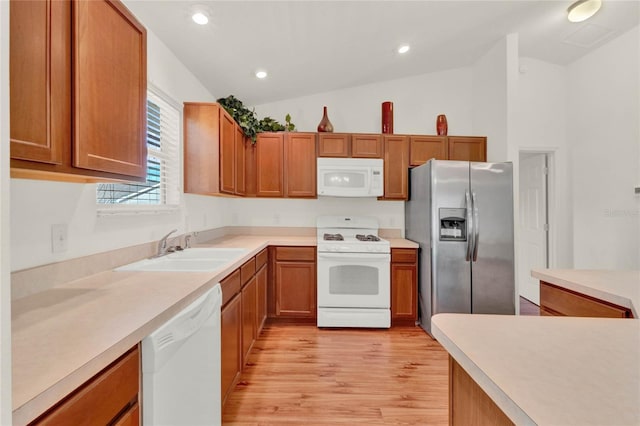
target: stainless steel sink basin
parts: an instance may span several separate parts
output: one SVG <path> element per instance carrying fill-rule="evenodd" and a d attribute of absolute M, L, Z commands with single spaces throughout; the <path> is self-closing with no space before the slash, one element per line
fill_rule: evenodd
<path fill-rule="evenodd" d="M 172 253 L 168 255 L 156 258 L 146 259 L 117 268 L 116 271 L 153 271 L 176 272 L 210 272 L 218 270 L 223 266 L 246 253 L 247 249 L 237 248 L 191 248 L 183 251 Z"/>

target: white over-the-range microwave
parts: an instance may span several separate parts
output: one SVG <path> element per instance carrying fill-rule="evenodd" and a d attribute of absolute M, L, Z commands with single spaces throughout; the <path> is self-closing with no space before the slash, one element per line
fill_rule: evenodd
<path fill-rule="evenodd" d="M 322 196 L 351 197 L 375 197 L 382 196 L 384 188 L 383 177 L 383 159 L 349 158 L 317 158 L 317 195 Z"/>

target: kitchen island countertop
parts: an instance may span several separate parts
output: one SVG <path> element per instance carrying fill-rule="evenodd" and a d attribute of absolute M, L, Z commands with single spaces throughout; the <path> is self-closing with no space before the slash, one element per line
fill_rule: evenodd
<path fill-rule="evenodd" d="M 433 317 L 433 333 L 439 342 L 507 416 L 517 425 L 640 425 L 640 319 L 618 319 L 453 314 L 440 314 Z"/>
<path fill-rule="evenodd" d="M 239 247 L 247 249 L 246 253 L 214 272 L 136 272 L 108 270 L 50 288 L 12 301 L 12 340 L 13 424 L 18 425 L 29 423 L 51 407 L 183 309 L 202 294 L 268 245 L 317 246 L 316 236 L 250 235 L 228 235 L 197 246 L 206 247 Z M 414 243 L 401 239 L 391 239 L 392 247 L 411 247 Z"/>

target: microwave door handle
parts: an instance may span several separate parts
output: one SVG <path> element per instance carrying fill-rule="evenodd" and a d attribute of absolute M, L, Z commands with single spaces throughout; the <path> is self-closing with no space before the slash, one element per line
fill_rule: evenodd
<path fill-rule="evenodd" d="M 466 223 L 467 221 L 466 231 L 467 243 L 465 261 L 471 261 L 472 256 L 473 242 L 473 228 L 472 207 L 473 209 L 471 198 L 469 191 L 465 191 L 465 201 Z"/>

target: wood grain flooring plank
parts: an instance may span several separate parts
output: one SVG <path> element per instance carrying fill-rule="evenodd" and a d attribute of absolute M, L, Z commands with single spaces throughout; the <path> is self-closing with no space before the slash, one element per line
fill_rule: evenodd
<path fill-rule="evenodd" d="M 418 327 L 393 328 L 386 330 L 352 329 L 319 329 L 313 325 L 268 324 L 256 342 L 238 384 L 228 399 L 223 410 L 223 424 L 231 426 L 346 425 L 356 424 L 379 425 L 448 425 L 448 359 L 446 351 L 434 340 Z"/>

